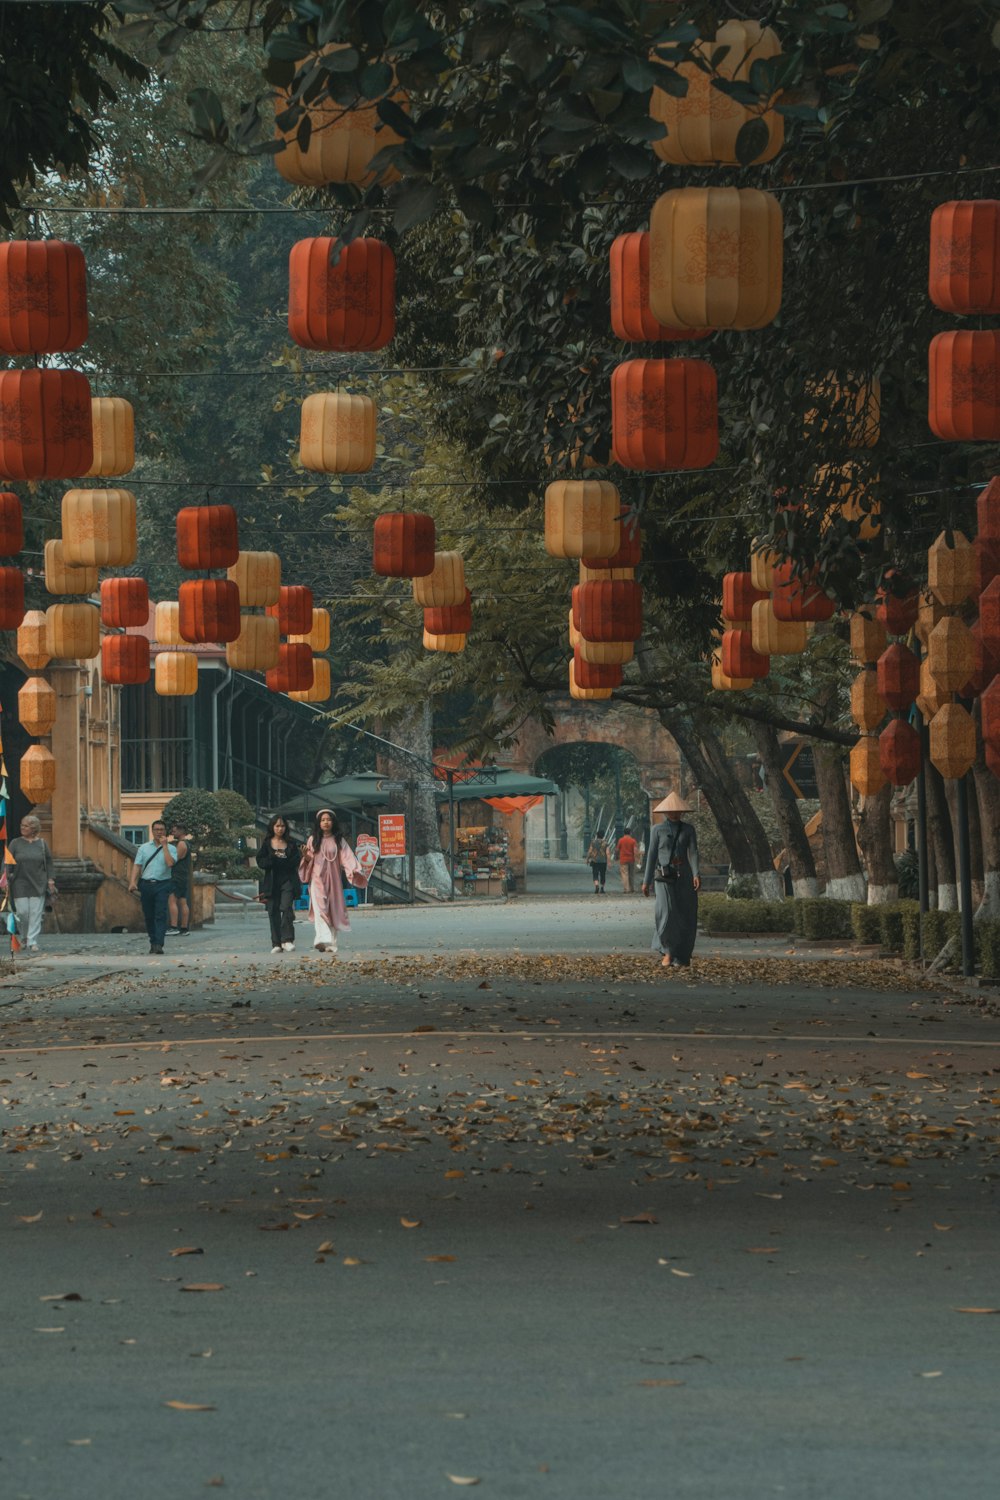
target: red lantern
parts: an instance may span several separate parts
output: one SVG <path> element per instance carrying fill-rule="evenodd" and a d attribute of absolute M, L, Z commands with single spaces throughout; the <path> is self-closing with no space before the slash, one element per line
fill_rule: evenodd
<path fill-rule="evenodd" d="M 147 625 L 150 609 L 148 586 L 143 578 L 115 577 L 104 580 L 100 586 L 100 601 L 101 621 L 105 626 L 122 629 Z"/>
<path fill-rule="evenodd" d="M 313 622 L 313 591 L 307 586 L 288 585 L 281 587 L 278 603 L 267 607 L 266 613 L 278 619 L 280 633 L 285 636 L 310 634 Z M 280 689 L 284 691 L 299 691 L 304 689 L 297 686 L 293 689 Z M 310 681 L 305 687 L 312 686 Z"/>
<path fill-rule="evenodd" d="M 396 512 L 383 514 L 376 518 L 374 525 L 373 571 L 380 576 L 395 577 L 425 577 L 433 572 L 436 541 L 435 523 L 430 516 L 419 513 Z"/>
<path fill-rule="evenodd" d="M 1000 778 L 1000 751 L 997 751 L 991 744 L 987 743 L 984 747 L 984 758 L 987 767 L 995 777 Z"/>
<path fill-rule="evenodd" d="M 381 349 L 389 343 L 395 333 L 395 258 L 389 246 L 376 239 L 357 239 L 342 247 L 335 266 L 330 257 L 338 241 L 325 237 L 300 240 L 292 248 L 289 261 L 289 294 L 288 325 L 290 337 L 300 346 L 316 350 L 364 351 Z"/>
<path fill-rule="evenodd" d="M 768 676 L 770 668 L 770 658 L 753 650 L 751 630 L 747 629 L 725 630 L 722 636 L 721 649 L 722 671 L 726 677 L 734 679 L 749 679 L 758 680 Z"/>
<path fill-rule="evenodd" d="M 178 628 L 182 639 L 191 643 L 224 643 L 236 641 L 241 629 L 239 586 L 227 579 L 188 580 L 181 584 L 178 591 Z"/>
<path fill-rule="evenodd" d="M 20 240 L 0 244 L 0 350 L 9 355 L 65 352 L 79 348 L 87 338 L 88 326 L 85 258 L 79 246 L 57 240 L 30 241 Z"/>
<path fill-rule="evenodd" d="M 600 664 L 584 660 L 577 647 L 574 651 L 573 662 L 574 679 L 578 688 L 591 689 L 615 688 L 620 685 L 623 679 L 623 667 L 618 664 Z"/>
<path fill-rule="evenodd" d="M 979 696 L 991 681 L 1000 671 L 1000 653 L 994 655 L 983 642 L 981 622 L 977 619 L 970 627 L 974 648 L 974 667 L 972 677 L 961 689 L 958 697 L 971 698 Z"/>
<path fill-rule="evenodd" d="M 279 649 L 279 661 L 277 666 L 266 673 L 266 685 L 272 692 L 305 692 L 312 687 L 314 674 L 312 649 L 304 643 L 291 643 L 283 642 Z"/>
<path fill-rule="evenodd" d="M 975 598 L 979 596 L 1000 573 L 1000 539 L 980 535 L 975 538 L 973 542 L 976 570 Z"/>
<path fill-rule="evenodd" d="M 1000 655 L 1000 575 L 989 584 L 980 596 L 979 605 L 979 625 L 984 649 L 992 655 Z"/>
<path fill-rule="evenodd" d="M 10 492 L 0 492 L 0 556 L 11 556 L 19 552 L 23 546 L 23 519 L 21 503 L 18 497 Z"/>
<path fill-rule="evenodd" d="M 0 630 L 17 630 L 25 617 L 25 601 L 24 576 L 19 568 L 7 566 L 0 568 Z"/>
<path fill-rule="evenodd" d="M 572 593 L 573 627 L 589 642 L 614 641 L 622 642 L 638 640 L 642 632 L 642 598 L 640 585 L 631 580 L 599 580 L 574 586 Z"/>
<path fill-rule="evenodd" d="M 947 441 L 997 441 L 1000 437 L 1000 332 L 989 330 L 940 332 L 929 345 L 929 393 L 928 420 L 933 434 Z"/>
<path fill-rule="evenodd" d="M 893 569 L 885 577 L 886 586 L 879 590 L 876 603 L 876 619 L 883 624 L 890 635 L 903 636 L 913 629 L 917 622 L 919 606 L 918 593 Z M 905 591 L 893 592 L 893 584 Z"/>
<path fill-rule="evenodd" d="M 691 359 L 637 360 L 619 364 L 612 374 L 611 388 L 614 461 L 633 470 L 695 469 L 710 466 L 719 452 L 716 372 L 706 361 Z"/>
<path fill-rule="evenodd" d="M 431 635 L 467 634 L 472 628 L 471 592 L 466 588 L 464 601 L 460 604 L 451 606 L 429 607 L 424 609 L 424 630 Z"/>
<path fill-rule="evenodd" d="M 921 747 L 919 733 L 905 719 L 897 717 L 891 720 L 879 737 L 879 752 L 880 764 L 887 781 L 894 786 L 905 786 L 912 782 L 918 774 L 921 761 Z"/>
<path fill-rule="evenodd" d="M 750 621 L 753 604 L 767 599 L 768 594 L 754 587 L 751 574 L 745 571 L 724 574 L 722 582 L 722 616 L 724 620 L 741 621 Z"/>
<path fill-rule="evenodd" d="M 649 301 L 649 232 L 634 232 L 617 236 L 610 249 L 611 311 L 612 330 L 617 338 L 627 341 L 670 341 L 706 338 L 712 330 L 671 328 L 659 323 L 650 310 Z"/>
<path fill-rule="evenodd" d="M 238 525 L 236 511 L 230 504 L 184 507 L 177 513 L 176 526 L 178 559 L 182 567 L 194 570 L 227 569 L 235 565 L 239 556 Z"/>
<path fill-rule="evenodd" d="M 641 535 L 637 517 L 627 517 L 620 522 L 620 544 L 616 552 L 606 557 L 582 559 L 583 566 L 593 570 L 604 570 L 620 568 L 635 568 L 641 562 Z"/>
<path fill-rule="evenodd" d="M 834 613 L 834 600 L 813 581 L 815 570 L 805 573 L 795 574 L 793 561 L 787 560 L 774 565 L 772 599 L 776 619 L 783 622 L 828 621 Z"/>
<path fill-rule="evenodd" d="M 93 436 L 91 394 L 88 379 L 76 370 L 35 368 L 0 373 L 0 475 L 15 479 L 69 478 L 86 474 L 93 462 Z"/>
<path fill-rule="evenodd" d="M 982 693 L 980 702 L 982 740 L 1000 755 L 1000 675 L 995 675 Z"/>
<path fill-rule="evenodd" d="M 906 711 L 915 700 L 920 690 L 920 666 L 918 658 L 910 649 L 899 643 L 894 643 L 878 658 L 877 669 L 878 691 L 890 709 L 899 712 Z"/>
<path fill-rule="evenodd" d="M 102 676 L 107 683 L 122 685 L 135 685 L 147 682 L 150 677 L 150 644 L 146 637 L 141 635 L 108 635 L 102 640 L 101 647 Z"/>
<path fill-rule="evenodd" d="M 1000 541 L 1000 477 L 993 477 L 977 497 L 977 528 L 979 537 Z"/>
<path fill-rule="evenodd" d="M 930 241 L 929 297 L 943 311 L 961 314 L 987 314 L 1000 312 L 1000 202 L 993 200 L 957 200 L 938 205 L 931 216 Z"/>

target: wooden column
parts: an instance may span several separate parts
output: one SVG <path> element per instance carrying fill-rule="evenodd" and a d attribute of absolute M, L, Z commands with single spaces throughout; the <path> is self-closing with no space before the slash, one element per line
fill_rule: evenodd
<path fill-rule="evenodd" d="M 81 753 L 85 753 L 86 747 L 81 726 L 81 692 L 82 674 L 78 663 L 53 661 L 48 669 L 48 674 L 56 695 L 56 718 L 51 737 L 51 748 L 56 764 L 56 786 L 51 801 L 51 847 L 56 859 L 80 859 L 83 855 L 81 831 Z"/>

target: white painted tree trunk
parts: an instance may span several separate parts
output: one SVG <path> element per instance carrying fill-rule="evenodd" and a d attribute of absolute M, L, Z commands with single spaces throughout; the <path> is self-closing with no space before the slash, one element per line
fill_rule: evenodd
<path fill-rule="evenodd" d="M 864 903 L 866 899 L 866 886 L 864 876 L 860 873 L 830 879 L 827 883 L 824 894 L 830 898 Z"/>
<path fill-rule="evenodd" d="M 982 900 L 975 914 L 975 921 L 1000 919 L 1000 871 L 986 871 L 984 879 L 984 887 Z"/>
<path fill-rule="evenodd" d="M 797 880 L 793 878 L 793 897 L 800 899 L 811 899 L 819 896 L 819 881 L 815 878 L 805 878 Z"/>
<path fill-rule="evenodd" d="M 774 869 L 756 871 L 756 876 L 762 899 L 771 901 L 784 899 L 784 887 L 782 875 Z"/>
<path fill-rule="evenodd" d="M 879 885 L 869 884 L 867 899 L 868 905 L 874 906 L 893 903 L 898 900 L 899 892 L 897 884 L 891 884 Z"/>
<path fill-rule="evenodd" d="M 443 853 L 430 852 L 415 855 L 415 877 L 418 890 L 447 900 L 451 893 L 451 886 L 446 859 Z"/>
<path fill-rule="evenodd" d="M 938 884 L 937 889 L 937 909 L 943 911 L 959 911 L 958 887 L 953 884 Z"/>

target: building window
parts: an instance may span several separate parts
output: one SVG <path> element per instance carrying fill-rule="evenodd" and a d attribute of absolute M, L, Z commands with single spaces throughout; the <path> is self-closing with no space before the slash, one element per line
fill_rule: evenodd
<path fill-rule="evenodd" d="M 121 829 L 121 834 L 123 838 L 134 845 L 138 846 L 147 841 L 149 832 L 148 827 L 144 826 L 128 826 Z"/>
<path fill-rule="evenodd" d="M 160 697 L 150 683 L 123 687 L 121 695 L 121 783 L 123 792 L 174 792 L 192 785 L 192 701 L 188 698 Z"/>

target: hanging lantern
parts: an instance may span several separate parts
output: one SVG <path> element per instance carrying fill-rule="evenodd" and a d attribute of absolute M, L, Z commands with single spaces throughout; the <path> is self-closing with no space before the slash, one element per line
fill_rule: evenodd
<path fill-rule="evenodd" d="M 992 748 L 996 754 L 1000 754 L 1000 675 L 995 675 L 982 693 L 980 701 L 981 727 L 982 738 L 986 745 Z"/>
<path fill-rule="evenodd" d="M 635 569 L 630 567 L 610 568 L 592 568 L 582 558 L 579 563 L 578 578 L 578 583 L 585 583 L 599 580 L 620 579 L 633 580 L 635 576 Z"/>
<path fill-rule="evenodd" d="M 972 675 L 975 667 L 975 646 L 970 630 L 958 616 L 947 616 L 938 622 L 928 636 L 926 657 L 929 673 L 943 690 L 950 693 L 959 692 Z"/>
<path fill-rule="evenodd" d="M 879 590 L 876 603 L 876 617 L 885 627 L 890 636 L 905 636 L 916 624 L 918 608 L 918 597 L 916 591 L 894 569 L 885 575 L 885 586 Z M 893 592 L 893 584 L 906 592 Z"/>
<path fill-rule="evenodd" d="M 929 732 L 929 759 L 944 778 L 950 780 L 959 779 L 971 769 L 976 759 L 976 733 L 974 721 L 964 707 L 953 702 L 943 706 L 931 720 Z"/>
<path fill-rule="evenodd" d="M 277 665 L 266 673 L 266 685 L 271 691 L 284 693 L 308 691 L 312 686 L 314 679 L 313 655 L 310 647 L 302 643 L 282 643 L 279 648 L 279 659 Z"/>
<path fill-rule="evenodd" d="M 608 687 L 602 688 L 585 688 L 576 683 L 574 660 L 569 662 L 569 691 L 571 698 L 576 700 L 591 701 L 608 700 L 612 695 L 612 688 Z"/>
<path fill-rule="evenodd" d="M 56 787 L 56 763 L 51 751 L 41 745 L 31 745 L 22 754 L 20 764 L 20 788 L 26 799 L 34 805 L 48 803 Z"/>
<path fill-rule="evenodd" d="M 637 517 L 633 515 L 622 518 L 620 524 L 620 542 L 617 550 L 606 556 L 599 557 L 591 556 L 581 560 L 590 569 L 601 569 L 636 568 L 641 561 L 641 536 Z"/>
<path fill-rule="evenodd" d="M 545 548 L 549 555 L 562 558 L 580 558 L 591 554 L 599 556 L 617 551 L 621 538 L 620 516 L 621 504 L 618 488 L 610 482 L 597 480 L 557 481 L 547 485 L 545 495 Z"/>
<path fill-rule="evenodd" d="M 974 549 L 966 536 L 960 530 L 949 533 L 942 531 L 928 550 L 928 587 L 942 605 L 953 607 L 962 603 L 972 595 L 975 589 L 976 573 Z"/>
<path fill-rule="evenodd" d="M 543 460 L 547 469 L 590 470 L 607 467 L 610 462 L 609 446 L 603 433 L 598 433 L 593 424 L 583 418 L 588 403 L 586 397 L 582 395 L 575 403 L 567 402 L 563 408 L 565 416 L 558 416 L 558 405 L 551 404 L 547 407 L 543 433 Z"/>
<path fill-rule="evenodd" d="M 919 593 L 917 616 L 914 627 L 914 633 L 917 639 L 925 649 L 930 633 L 945 614 L 945 607 L 930 590 Z"/>
<path fill-rule="evenodd" d="M 290 252 L 288 326 L 290 336 L 297 345 L 314 350 L 343 351 L 370 351 L 384 348 L 395 334 L 395 259 L 391 248 L 380 240 L 360 238 L 341 246 L 336 265 L 331 259 L 338 241 L 326 236 L 297 241 Z"/>
<path fill-rule="evenodd" d="M 466 589 L 464 600 L 458 605 L 433 608 L 425 608 L 424 613 L 424 631 L 431 635 L 467 634 L 472 627 L 471 593 Z"/>
<path fill-rule="evenodd" d="M 19 498 L 11 492 L 0 492 L 0 556 L 13 556 L 22 550 L 24 540 L 22 507 Z"/>
<path fill-rule="evenodd" d="M 372 469 L 376 454 L 376 406 L 368 396 L 341 393 L 319 392 L 306 396 L 301 408 L 300 431 L 300 462 L 304 468 L 312 471 L 334 473 L 363 473 Z"/>
<path fill-rule="evenodd" d="M 100 652 L 100 620 L 98 607 L 89 603 L 75 602 L 51 605 L 46 612 L 47 632 L 47 647 L 52 658 L 72 660 L 93 660 Z"/>
<path fill-rule="evenodd" d="M 290 633 L 289 640 L 295 642 L 302 642 L 309 645 L 315 655 L 329 650 L 331 639 L 331 625 L 330 612 L 324 608 L 313 608 L 311 628 L 306 632 Z"/>
<path fill-rule="evenodd" d="M 20 569 L 13 567 L 0 567 L 0 630 L 16 630 L 20 627 L 25 616 L 24 576 Z"/>
<path fill-rule="evenodd" d="M 925 723 L 929 723 L 941 707 L 952 700 L 952 693 L 941 686 L 932 674 L 926 657 L 920 664 L 919 692 L 915 703 Z"/>
<path fill-rule="evenodd" d="M 819 440 L 835 445 L 842 443 L 849 448 L 870 448 L 876 445 L 880 431 L 881 387 L 877 377 L 864 375 L 847 375 L 841 378 L 833 371 L 822 379 L 806 381 L 806 392 L 816 400 L 816 407 L 807 412 L 804 421 L 804 437 L 811 442 Z"/>
<path fill-rule="evenodd" d="M 780 560 L 779 554 L 771 550 L 764 544 L 759 543 L 758 538 L 751 541 L 750 564 L 751 585 L 763 596 L 768 595 L 773 587 L 774 577 L 774 570 Z"/>
<path fill-rule="evenodd" d="M 196 654 L 189 651 L 162 651 L 155 657 L 154 676 L 154 687 L 157 694 L 163 696 L 192 696 L 197 693 L 198 683 L 198 666 Z"/>
<path fill-rule="evenodd" d="M 815 479 L 806 492 L 809 509 L 820 512 L 821 530 L 825 535 L 837 517 L 849 526 L 858 543 L 874 541 L 881 533 L 881 505 L 875 489 L 879 477 L 857 461 L 847 461 L 836 464 L 824 464 L 817 467 Z"/>
<path fill-rule="evenodd" d="M 921 748 L 919 733 L 903 718 L 895 717 L 880 734 L 878 743 L 881 768 L 886 780 L 895 787 L 909 785 L 917 776 L 921 761 Z"/>
<path fill-rule="evenodd" d="M 579 632 L 575 632 L 575 640 L 571 639 L 570 643 L 574 650 L 578 650 L 582 659 L 598 665 L 622 665 L 634 659 L 635 646 L 633 641 L 624 642 L 618 641 L 596 642 L 585 639 Z M 572 609 L 570 615 L 572 621 Z"/>
<path fill-rule="evenodd" d="M 789 559 L 776 564 L 774 569 L 772 595 L 773 612 L 778 621 L 801 622 L 814 622 L 830 620 L 834 612 L 834 601 L 814 580 L 816 569 L 804 573 L 796 571 L 796 565 Z"/>
<path fill-rule="evenodd" d="M 933 434 L 947 441 L 997 441 L 1000 437 L 1000 332 L 989 330 L 939 332 L 929 345 L 928 421 Z"/>
<path fill-rule="evenodd" d="M 852 747 L 849 760 L 849 771 L 851 784 L 863 797 L 871 797 L 877 795 L 886 784 L 886 777 L 881 765 L 880 752 L 880 741 L 877 737 L 864 736 Z"/>
<path fill-rule="evenodd" d="M 95 476 L 108 477 L 125 475 L 131 471 L 135 463 L 134 432 L 134 413 L 131 404 L 126 399 L 115 397 L 92 398 L 93 461 L 87 472 L 87 477 Z"/>
<path fill-rule="evenodd" d="M 711 687 L 717 691 L 734 691 L 745 690 L 753 686 L 753 678 L 736 679 L 728 677 L 723 670 L 721 649 L 713 651 L 711 659 Z"/>
<path fill-rule="evenodd" d="M 983 536 L 977 536 L 973 544 L 975 561 L 975 574 L 974 597 L 978 598 L 994 579 L 1000 575 L 1000 539 Z"/>
<path fill-rule="evenodd" d="M 779 201 L 768 192 L 750 188 L 689 188 L 670 190 L 655 201 L 650 218 L 650 305 L 652 314 L 663 324 L 696 328 L 756 329 L 771 323 L 781 307 L 783 224 Z"/>
<path fill-rule="evenodd" d="M 777 619 L 771 598 L 754 603 L 751 614 L 751 640 L 754 651 L 763 656 L 789 655 L 798 654 L 805 650 L 808 643 L 808 634 L 805 622 L 788 622 Z"/>
<path fill-rule="evenodd" d="M 177 552 L 180 566 L 192 570 L 228 569 L 236 564 L 239 556 L 238 523 L 235 509 L 226 503 L 181 508 L 176 517 Z"/>
<path fill-rule="evenodd" d="M 447 633 L 433 633 L 425 627 L 423 631 L 422 643 L 424 649 L 429 651 L 456 654 L 465 650 L 467 635 L 461 632 Z"/>
<path fill-rule="evenodd" d="M 879 658 L 877 665 L 877 675 L 878 689 L 889 708 L 896 712 L 903 712 L 913 703 L 919 691 L 919 661 L 912 651 L 899 642 L 888 647 Z"/>
<path fill-rule="evenodd" d="M 864 731 L 874 731 L 880 727 L 888 712 L 887 704 L 878 690 L 877 678 L 874 670 L 868 668 L 861 671 L 852 682 L 850 694 L 851 716 L 856 725 Z"/>
<path fill-rule="evenodd" d="M 623 677 L 623 667 L 619 664 L 600 664 L 586 660 L 576 649 L 573 659 L 574 682 L 581 688 L 614 688 L 622 684 Z"/>
<path fill-rule="evenodd" d="M 241 618 L 240 632 L 235 640 L 226 644 L 226 664 L 234 670 L 263 672 L 275 668 L 279 663 L 280 633 L 279 621 L 273 615 L 242 613 Z"/>
<path fill-rule="evenodd" d="M 719 451 L 716 374 L 713 367 L 701 359 L 630 360 L 614 368 L 611 381 L 613 461 L 632 470 L 703 469 L 713 463 Z"/>
<path fill-rule="evenodd" d="M 100 587 L 100 612 L 101 622 L 108 627 L 121 629 L 143 627 L 148 623 L 150 610 L 148 587 L 143 578 L 117 577 L 102 581 Z"/>
<path fill-rule="evenodd" d="M 32 676 L 25 681 L 18 693 L 18 718 L 24 731 L 30 736 L 46 736 L 50 733 L 56 721 L 56 694 L 50 683 L 41 677 Z"/>
<path fill-rule="evenodd" d="M 649 232 L 635 232 L 620 235 L 613 241 L 610 249 L 611 315 L 612 330 L 617 338 L 626 341 L 652 342 L 702 339 L 709 335 L 710 330 L 673 328 L 662 325 L 653 316 L 649 307 Z"/>
<path fill-rule="evenodd" d="M 0 475 L 13 479 L 72 478 L 86 473 L 93 460 L 90 387 L 86 377 L 76 371 L 51 368 L 38 368 L 0 372 Z"/>
<path fill-rule="evenodd" d="M 723 633 L 721 644 L 721 662 L 724 675 L 734 680 L 761 680 L 769 674 L 770 659 L 753 648 L 752 636 L 750 630 L 728 630 Z"/>
<path fill-rule="evenodd" d="M 413 578 L 412 588 L 414 601 L 425 608 L 433 608 L 458 605 L 464 602 L 466 595 L 464 560 L 461 554 L 455 551 L 434 553 L 434 567 L 427 576 Z"/>
<path fill-rule="evenodd" d="M 143 635 L 106 635 L 101 643 L 101 671 L 104 682 L 115 685 L 139 685 L 149 681 L 151 673 L 149 640 Z"/>
<path fill-rule="evenodd" d="M 402 144 L 403 137 L 381 119 L 377 109 L 381 99 L 387 99 L 405 111 L 409 108 L 407 94 L 396 84 L 394 68 L 389 88 L 378 99 L 358 98 L 346 106 L 338 97 L 316 98 L 321 84 L 329 77 L 322 57 L 347 45 L 332 43 L 299 63 L 295 88 L 276 90 L 276 134 L 285 145 L 273 157 L 278 170 L 285 180 L 301 186 L 320 186 L 330 183 L 350 183 L 364 188 L 374 181 L 387 185 L 398 180 L 399 172 L 389 165 L 373 172 L 371 162 L 385 148 Z M 289 117 L 292 104 L 305 104 L 294 120 Z"/>
<path fill-rule="evenodd" d="M 287 637 L 307 635 L 311 630 L 313 621 L 313 592 L 308 586 L 298 585 L 283 585 L 280 590 L 277 603 L 267 606 L 267 613 L 278 620 L 280 634 Z"/>
<path fill-rule="evenodd" d="M 979 622 L 983 646 L 988 653 L 994 656 L 1000 656 L 1000 576 L 997 576 L 981 594 L 979 602 Z"/>
<path fill-rule="evenodd" d="M 1000 201 L 986 200 L 954 200 L 937 205 L 931 217 L 929 295 L 932 302 L 943 311 L 959 314 L 1000 314 Z"/>
<path fill-rule="evenodd" d="M 229 579 L 187 580 L 180 585 L 178 595 L 179 614 L 178 619 L 181 638 L 188 643 L 225 643 L 234 641 L 239 637 L 241 625 L 239 589 Z"/>
<path fill-rule="evenodd" d="M 578 631 L 589 641 L 637 641 L 642 633 L 642 598 L 640 586 L 632 580 L 596 581 L 576 586 L 572 590 L 573 621 Z"/>
<path fill-rule="evenodd" d="M 722 616 L 724 620 L 733 622 L 750 620 L 753 605 L 768 598 L 768 592 L 759 590 L 754 587 L 750 572 L 729 572 L 722 577 Z"/>
<path fill-rule="evenodd" d="M 180 633 L 179 622 L 179 605 L 177 601 L 161 601 L 155 605 L 154 618 L 154 639 L 160 646 L 179 646 L 183 644 L 183 638 Z"/>
<path fill-rule="evenodd" d="M 861 612 L 854 612 L 850 618 L 850 651 L 852 661 L 860 665 L 874 664 L 887 647 L 887 635 L 884 623 Z"/>
<path fill-rule="evenodd" d="M 71 489 L 64 494 L 62 502 L 62 547 L 64 561 L 71 566 L 97 567 L 126 566 L 134 562 L 137 550 L 136 501 L 132 493 L 123 489 Z"/>
<path fill-rule="evenodd" d="M 1000 673 L 1000 653 L 994 653 L 984 646 L 980 621 L 976 619 L 970 628 L 970 633 L 973 643 L 973 670 L 968 681 L 963 685 L 959 695 L 964 698 L 971 698 L 979 696 L 997 673 Z"/>
<path fill-rule="evenodd" d="M 433 571 L 435 551 L 435 524 L 430 516 L 420 513 L 394 512 L 381 515 L 374 522 L 373 570 L 377 575 L 391 577 L 425 577 Z"/>
<path fill-rule="evenodd" d="M 1000 542 L 1000 477 L 993 477 L 977 497 L 977 529 L 979 538 Z"/>
<path fill-rule="evenodd" d="M 77 245 L 57 240 L 14 240 L 0 245 L 0 350 L 7 355 L 62 353 L 79 348 L 88 338 L 86 267 L 83 251 Z"/>
<path fill-rule="evenodd" d="M 330 699 L 332 690 L 330 663 L 324 659 L 313 659 L 313 682 L 311 687 L 302 691 L 289 691 L 288 696 L 296 701 L 310 703 L 321 703 L 326 702 Z"/>
<path fill-rule="evenodd" d="M 280 588 L 281 564 L 278 554 L 270 551 L 240 551 L 235 561 L 227 570 L 228 579 L 236 584 L 239 591 L 241 607 L 248 608 L 273 605 L 278 601 Z"/>
<path fill-rule="evenodd" d="M 753 20 L 728 20 L 718 29 L 714 40 L 698 40 L 692 49 L 692 60 L 677 67 L 674 74 L 686 80 L 687 91 L 682 98 L 654 86 L 650 97 L 650 118 L 668 127 L 666 135 L 649 143 L 661 161 L 678 165 L 752 165 L 771 161 L 783 147 L 784 119 L 774 108 L 781 94 L 777 90 L 763 110 L 745 105 L 713 86 L 713 77 L 748 85 L 755 63 L 781 57 L 781 47 L 774 31 Z M 761 121 L 766 128 L 766 139 L 749 164 L 737 155 L 737 139 L 744 124 Z M 750 88 L 757 89 L 756 77 Z"/>
<path fill-rule="evenodd" d="M 44 543 L 44 579 L 46 591 L 51 594 L 64 595 L 90 595 L 98 590 L 98 568 L 94 566 L 71 566 L 65 559 L 64 544 L 61 539 L 50 539 Z"/>
<path fill-rule="evenodd" d="M 17 628 L 16 647 L 18 657 L 28 670 L 33 673 L 43 670 L 52 657 L 48 647 L 48 635 L 47 618 L 43 611 L 34 610 L 26 612 L 21 623 Z"/>

